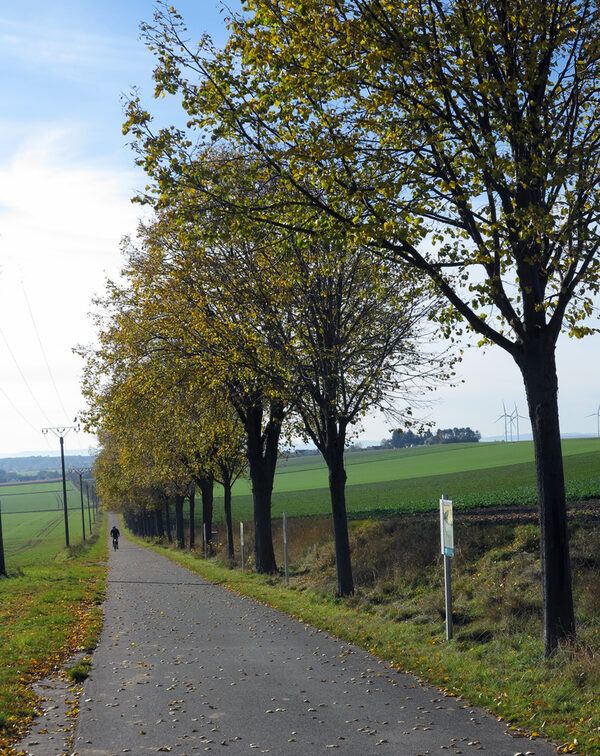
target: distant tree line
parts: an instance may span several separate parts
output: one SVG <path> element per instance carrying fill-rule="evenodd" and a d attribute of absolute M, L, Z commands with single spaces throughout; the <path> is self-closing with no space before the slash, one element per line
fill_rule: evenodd
<path fill-rule="evenodd" d="M 10 482 L 24 482 L 39 480 L 51 479 L 61 475 L 61 464 L 60 457 L 36 456 L 8 458 L 0 459 L 0 484 Z M 93 459 L 86 455 L 66 455 L 65 460 L 65 467 L 70 468 L 75 467 L 79 468 L 91 466 Z"/>
<path fill-rule="evenodd" d="M 394 430 L 391 439 L 384 439 L 381 444 L 386 448 L 405 448 L 414 446 L 458 443 L 477 442 L 481 439 L 481 435 L 479 431 L 475 431 L 468 427 L 461 428 L 453 427 L 455 428 L 438 429 L 434 435 L 430 432 L 421 434 L 415 433 L 410 430 L 405 431 L 399 430 Z"/>
<path fill-rule="evenodd" d="M 40 480 L 54 479 L 58 477 L 60 473 L 56 470 L 42 470 L 37 472 L 23 473 L 19 473 L 12 471 L 7 471 L 1 468 L 0 469 L 0 484 L 7 483 L 13 483 L 30 482 Z"/>

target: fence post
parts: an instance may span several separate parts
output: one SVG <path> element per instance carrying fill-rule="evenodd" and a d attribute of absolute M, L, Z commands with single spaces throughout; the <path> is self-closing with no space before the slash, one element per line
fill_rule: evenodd
<path fill-rule="evenodd" d="M 244 523 L 240 521 L 240 534 L 241 556 L 241 567 L 243 573 L 245 568 L 244 547 L 245 546 L 244 539 Z"/>
<path fill-rule="evenodd" d="M 5 562 L 4 548 L 3 541 L 2 525 L 1 506 L 1 500 L 0 503 L 0 575 L 7 576 Z"/>
<path fill-rule="evenodd" d="M 90 508 L 89 487 L 87 483 L 86 484 L 86 496 L 87 500 L 88 516 L 89 528 L 90 534 L 91 536 L 92 528 L 91 510 Z"/>
<path fill-rule="evenodd" d="M 204 521 L 203 526 L 203 549 L 204 559 L 208 558 L 207 557 L 207 544 L 208 546 L 207 538 L 207 525 Z"/>
<path fill-rule="evenodd" d="M 285 582 L 286 586 L 289 586 L 289 566 L 288 549 L 287 526 L 287 516 L 286 511 L 283 511 L 283 535 L 284 553 L 285 575 Z"/>
<path fill-rule="evenodd" d="M 82 523 L 82 527 L 83 541 L 85 542 L 86 538 L 85 523 L 84 501 L 83 490 L 82 474 L 83 473 L 79 472 L 80 488 L 81 511 Z"/>

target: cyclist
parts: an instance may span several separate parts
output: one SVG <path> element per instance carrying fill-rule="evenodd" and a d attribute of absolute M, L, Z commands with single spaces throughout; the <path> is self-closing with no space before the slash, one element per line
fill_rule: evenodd
<path fill-rule="evenodd" d="M 120 534 L 120 532 L 118 528 L 114 525 L 110 532 L 111 538 L 112 536 L 113 549 L 116 551 L 118 548 L 118 541 Z"/>

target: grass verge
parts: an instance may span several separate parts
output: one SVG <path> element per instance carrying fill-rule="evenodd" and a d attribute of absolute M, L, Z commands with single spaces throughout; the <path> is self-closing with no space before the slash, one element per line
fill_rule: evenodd
<path fill-rule="evenodd" d="M 1 754 L 15 753 L 10 746 L 23 736 L 28 724 L 36 713 L 36 697 L 31 688 L 31 683 L 57 672 L 75 652 L 91 650 L 97 644 L 102 622 L 101 605 L 105 595 L 107 546 L 106 527 L 105 521 L 98 534 L 82 545 L 63 550 L 51 560 L 8 571 L 8 578 L 0 578 L 0 749 Z"/>
<path fill-rule="evenodd" d="M 344 601 L 335 597 L 334 547 L 326 537 L 307 545 L 302 560 L 298 560 L 288 589 L 280 576 L 264 576 L 227 568 L 224 564 L 160 546 L 152 547 L 210 580 L 265 603 L 357 645 L 453 695 L 458 695 L 507 721 L 509 726 L 527 733 L 531 738 L 545 737 L 560 745 L 558 751 L 600 756 L 600 701 L 597 694 L 600 681 L 600 529 L 597 523 L 575 522 L 571 525 L 572 562 L 579 639 L 574 647 L 561 648 L 550 660 L 543 660 L 541 633 L 541 606 L 537 527 L 525 524 L 504 525 L 472 524 L 461 531 L 457 553 L 453 561 L 454 639 L 445 641 L 443 575 L 437 523 L 403 521 L 367 521 L 350 523 L 357 595 Z"/>

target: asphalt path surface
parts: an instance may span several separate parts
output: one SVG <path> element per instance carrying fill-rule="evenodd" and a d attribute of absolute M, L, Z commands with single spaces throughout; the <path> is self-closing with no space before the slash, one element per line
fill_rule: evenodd
<path fill-rule="evenodd" d="M 100 642 L 92 658 L 92 673 L 83 688 L 73 750 L 82 756 L 170 752 L 182 756 L 205 751 L 245 754 L 319 754 L 334 750 L 347 755 L 392 754 L 407 756 L 438 753 L 548 756 L 557 750 L 545 741 L 513 737 L 504 722 L 399 672 L 374 656 L 284 614 L 208 582 L 188 570 L 121 537 L 120 549 L 110 556 L 104 627 Z"/>

